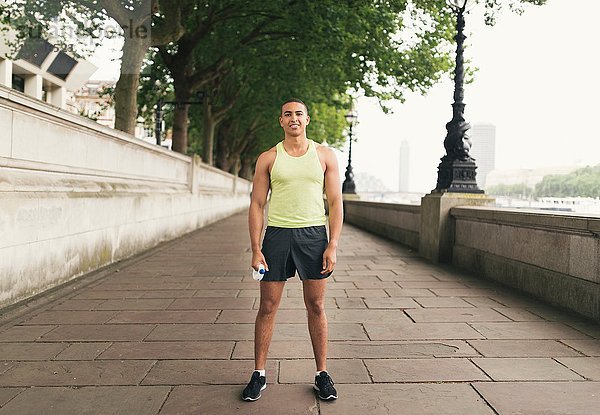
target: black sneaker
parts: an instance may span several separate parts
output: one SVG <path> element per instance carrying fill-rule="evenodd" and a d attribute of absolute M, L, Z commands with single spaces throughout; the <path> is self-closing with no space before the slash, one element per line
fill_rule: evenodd
<path fill-rule="evenodd" d="M 266 376 L 260 376 L 260 372 L 254 371 L 250 381 L 243 391 L 242 396 L 244 400 L 249 401 L 254 401 L 258 400 L 261 396 L 261 391 L 266 389 Z"/>
<path fill-rule="evenodd" d="M 328 400 L 337 399 L 337 392 L 333 385 L 335 384 L 327 372 L 322 371 L 319 375 L 315 377 L 315 381 L 314 388 L 318 393 L 319 398 L 323 400 Z"/>

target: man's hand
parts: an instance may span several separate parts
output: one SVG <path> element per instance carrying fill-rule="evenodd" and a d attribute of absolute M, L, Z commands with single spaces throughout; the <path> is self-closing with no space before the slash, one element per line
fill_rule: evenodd
<path fill-rule="evenodd" d="M 253 252 L 251 265 L 254 270 L 258 271 L 258 267 L 261 262 L 264 266 L 266 271 L 269 271 L 269 268 L 264 256 L 260 250 L 259 251 L 255 251 Z"/>
<path fill-rule="evenodd" d="M 323 264 L 321 274 L 331 273 L 334 269 L 336 262 L 336 247 L 329 244 L 324 252 L 323 257 Z"/>

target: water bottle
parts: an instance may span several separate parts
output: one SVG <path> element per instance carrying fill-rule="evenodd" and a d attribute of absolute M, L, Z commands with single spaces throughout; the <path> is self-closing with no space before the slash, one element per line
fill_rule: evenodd
<path fill-rule="evenodd" d="M 256 269 L 252 268 L 252 276 L 254 280 L 258 281 L 262 280 L 263 277 L 266 271 L 264 266 L 261 262 L 258 266 L 258 270 L 254 270 Z"/>

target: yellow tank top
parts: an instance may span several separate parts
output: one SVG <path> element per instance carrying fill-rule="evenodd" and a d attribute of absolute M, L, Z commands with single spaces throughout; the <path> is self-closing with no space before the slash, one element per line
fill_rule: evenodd
<path fill-rule="evenodd" d="M 324 172 L 318 157 L 314 141 L 309 139 L 308 151 L 304 155 L 297 157 L 290 156 L 283 147 L 283 142 L 279 142 L 276 146 L 277 155 L 270 176 L 271 194 L 268 211 L 268 226 L 288 228 L 296 228 L 325 225 L 326 219 L 323 199 L 324 179 Z"/>

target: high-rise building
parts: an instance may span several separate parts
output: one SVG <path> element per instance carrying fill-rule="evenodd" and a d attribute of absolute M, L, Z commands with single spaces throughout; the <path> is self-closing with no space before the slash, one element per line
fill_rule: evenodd
<path fill-rule="evenodd" d="M 477 176 L 476 176 L 478 187 L 482 189 L 486 188 L 486 180 L 487 176 L 495 167 L 495 148 L 496 126 L 490 123 L 475 123 L 470 131 L 471 137 L 472 147 L 469 154 L 476 160 L 477 170 Z"/>
<path fill-rule="evenodd" d="M 400 152 L 399 179 L 399 192 L 409 192 L 409 180 L 410 164 L 410 150 L 408 141 L 405 139 L 401 142 Z"/>

